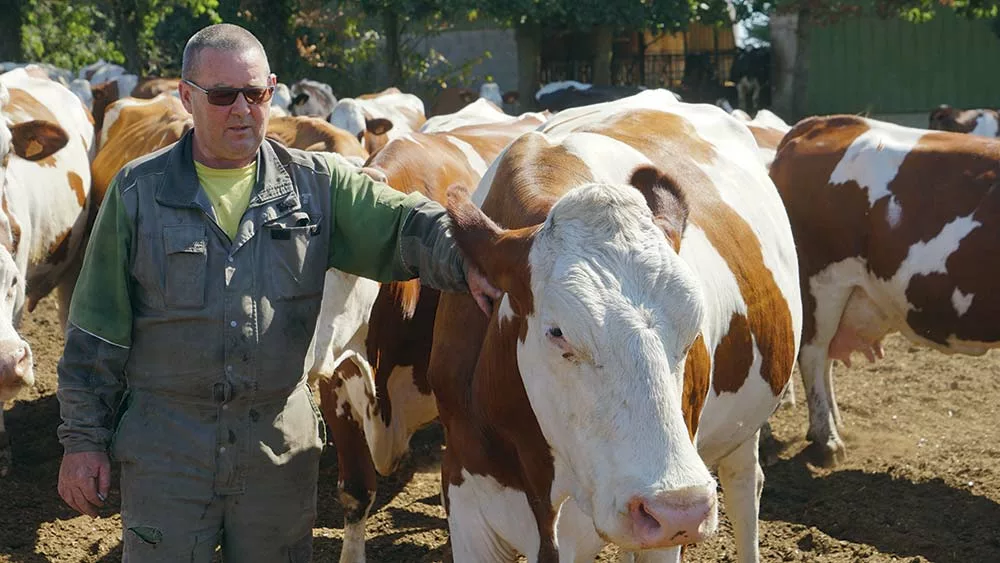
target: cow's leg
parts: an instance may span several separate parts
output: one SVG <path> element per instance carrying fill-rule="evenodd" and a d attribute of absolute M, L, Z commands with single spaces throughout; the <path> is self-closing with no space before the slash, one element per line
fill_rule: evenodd
<path fill-rule="evenodd" d="M 4 420 L 4 413 L 2 403 L 0 403 L 0 478 L 7 476 L 12 466 L 12 451 L 8 435 L 5 429 Z"/>
<path fill-rule="evenodd" d="M 759 431 L 718 462 L 718 474 L 725 497 L 727 512 L 733 527 L 737 551 L 737 560 L 742 563 L 756 562 L 760 561 L 758 542 L 758 519 L 761 493 L 764 481 L 764 475 L 758 461 Z"/>
<path fill-rule="evenodd" d="M 813 337 L 802 344 L 799 355 L 799 366 L 803 379 L 809 412 L 809 426 L 807 437 L 818 451 L 820 465 L 833 466 L 845 458 L 845 447 L 838 431 L 839 414 L 837 410 L 833 385 L 832 361 L 829 356 L 829 347 L 836 333 L 852 288 L 832 285 L 823 286 L 813 278 L 809 289 L 814 297 L 815 309 L 803 311 L 806 317 L 813 315 L 815 329 Z"/>
<path fill-rule="evenodd" d="M 374 468 L 361 426 L 355 420 L 349 404 L 344 400 L 343 404 L 338 404 L 337 387 L 342 381 L 338 372 L 333 378 L 322 377 L 319 382 L 323 415 L 330 428 L 338 459 L 338 488 L 345 519 L 344 534 L 340 563 L 365 563 L 366 521 L 376 493 L 376 478 Z M 350 360 L 346 364 L 354 365 Z"/>

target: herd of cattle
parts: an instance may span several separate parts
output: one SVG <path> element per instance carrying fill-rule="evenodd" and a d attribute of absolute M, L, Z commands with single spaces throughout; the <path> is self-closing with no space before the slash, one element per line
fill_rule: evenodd
<path fill-rule="evenodd" d="M 291 147 L 339 153 L 344 162 L 404 192 L 419 191 L 447 206 L 459 247 L 505 294 L 487 320 L 469 295 L 437 292 L 414 281 L 382 284 L 337 271 L 327 272 L 321 315 L 305 364 L 337 450 L 346 529 L 341 562 L 365 561 L 365 521 L 375 498 L 376 474 L 390 474 L 404 455 L 414 431 L 438 418 L 446 431 L 441 485 L 455 561 L 512 561 L 517 552 L 534 561 L 589 561 L 609 542 L 641 561 L 676 561 L 684 544 L 697 543 L 717 531 L 716 473 L 723 489 L 741 561 L 759 561 L 757 526 L 763 475 L 758 459 L 759 431 L 787 392 L 796 359 L 805 384 L 810 416 L 808 437 L 831 464 L 845 455 L 833 385 L 833 359 L 849 364 L 852 352 L 881 357 L 880 340 L 892 330 L 948 353 L 981 354 L 1000 341 L 1000 266 L 987 258 L 1000 242 L 1000 140 L 962 133 L 998 134 L 996 111 L 934 109 L 929 125 L 952 132 L 908 128 L 855 116 L 810 117 L 791 127 L 766 109 L 751 116 L 706 104 L 686 104 L 667 90 L 612 91 L 576 84 L 549 85 L 539 93 L 563 95 L 557 110 L 511 115 L 502 110 L 517 101 L 497 88 L 443 90 L 427 114 L 419 98 L 395 89 L 338 101 L 329 86 L 304 80 L 276 94 L 267 135 Z M 95 213 L 114 173 L 128 161 L 174 143 L 192 124 L 175 95 L 177 79 L 139 79 L 105 64 L 68 77 L 36 64 L 0 74 L 0 196 L 0 283 L 6 284 L 0 316 L 0 402 L 33 384 L 31 348 L 16 332 L 22 309 L 56 290 L 63 316 Z M 10 468 L 10 449 L 0 416 L 0 475 Z"/>

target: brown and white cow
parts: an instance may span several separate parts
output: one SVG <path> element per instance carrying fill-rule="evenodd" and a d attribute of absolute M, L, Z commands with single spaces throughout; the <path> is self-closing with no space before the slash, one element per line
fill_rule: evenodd
<path fill-rule="evenodd" d="M 468 125 L 511 123 L 524 119 L 529 126 L 545 122 L 551 115 L 549 111 L 537 112 L 527 112 L 517 116 L 509 115 L 492 102 L 485 98 L 480 98 L 453 113 L 449 114 L 432 116 L 420 127 L 420 132 L 427 133 L 450 131 Z"/>
<path fill-rule="evenodd" d="M 744 125 L 715 106 L 679 104 L 668 91 L 650 90 L 629 98 L 560 112 L 536 132 L 521 136 L 491 165 L 476 194 L 481 211 L 455 188 L 448 196 L 456 240 L 465 253 L 505 294 L 488 321 L 467 294 L 441 294 L 428 373 L 447 438 L 441 473 L 455 562 L 513 562 L 518 552 L 532 561 L 591 561 L 608 541 L 639 553 L 642 561 L 677 561 L 680 545 L 700 541 L 717 529 L 716 485 L 708 468 L 718 469 L 741 561 L 758 561 L 757 516 L 763 477 L 757 458 L 757 431 L 774 409 L 792 372 L 802 318 L 792 234 L 778 195 L 757 158 L 755 141 Z"/>
<path fill-rule="evenodd" d="M 361 96 L 357 98 L 343 98 L 337 101 L 329 118 L 330 123 L 353 134 L 362 142 L 362 146 L 373 156 L 391 140 L 417 130 L 426 120 L 422 101 L 415 95 L 401 92 L 393 87 L 380 92 Z"/>
<path fill-rule="evenodd" d="M 172 94 L 177 92 L 180 78 L 148 77 L 141 78 L 129 95 L 132 97 L 142 99 L 151 99 L 161 94 Z"/>
<path fill-rule="evenodd" d="M 151 99 L 125 98 L 115 102 L 108 107 L 102 129 L 99 134 L 99 149 L 92 166 L 93 174 L 93 200 L 100 205 L 113 177 L 127 163 L 176 142 L 193 125 L 190 114 L 185 110 L 179 98 L 169 94 L 161 94 Z"/>
<path fill-rule="evenodd" d="M 321 151 L 338 153 L 361 166 L 370 156 L 356 137 L 320 118 L 303 116 L 272 116 L 268 121 L 267 136 L 277 140 L 287 146 L 313 151 Z"/>
<path fill-rule="evenodd" d="M 0 283 L 4 289 L 0 303 L 0 404 L 14 397 L 24 387 L 33 385 L 32 356 L 30 346 L 17 333 L 23 307 L 29 310 L 42 298 L 58 287 L 61 322 L 65 325 L 66 312 L 75 280 L 72 266 L 84 240 L 91 182 L 89 154 L 93 140 L 93 122 L 77 97 L 62 85 L 46 78 L 34 78 L 20 69 L 0 75 L 0 239 Z M 0 409 L 0 477 L 9 471 L 11 459 L 9 444 Z"/>
<path fill-rule="evenodd" d="M 886 333 L 898 331 L 910 339 L 947 353 L 981 354 L 1000 343 L 1000 282 L 992 256 L 1000 239 L 1000 193 L 996 188 L 1000 156 L 1000 141 L 968 135 L 908 128 L 849 115 L 805 119 L 787 133 L 770 171 L 786 206 L 798 248 L 804 319 L 799 365 L 804 379 L 810 417 L 808 436 L 826 465 L 843 460 L 846 450 L 837 429 L 842 425 L 833 387 L 833 359 L 849 364 L 851 352 L 861 352 L 871 360 L 882 356 L 881 339 Z"/>
<path fill-rule="evenodd" d="M 929 129 L 965 133 L 988 137 L 997 137 L 1000 133 L 1000 111 L 993 109 L 974 109 L 962 110 L 945 105 L 941 105 L 930 113 L 929 120 Z"/>
<path fill-rule="evenodd" d="M 345 534 L 340 562 L 353 563 L 365 561 L 365 523 L 376 492 L 376 472 L 388 476 L 408 450 L 411 434 L 437 417 L 437 409 L 426 378 L 438 291 L 421 285 L 418 280 L 382 285 L 332 270 L 327 275 L 320 317 L 306 363 L 310 381 L 319 383 L 322 409 L 338 453 L 340 497 L 345 510 Z M 494 158 L 519 135 L 540 125 L 544 119 L 526 117 L 505 122 L 469 125 L 446 132 L 409 134 L 392 140 L 366 164 L 366 172 L 405 193 L 417 192 L 443 202 L 447 186 L 457 183 L 475 186 Z"/>

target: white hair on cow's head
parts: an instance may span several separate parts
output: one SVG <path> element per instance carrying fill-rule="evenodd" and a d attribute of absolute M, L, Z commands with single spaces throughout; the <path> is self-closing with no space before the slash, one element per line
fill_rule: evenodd
<path fill-rule="evenodd" d="M 535 236 L 528 258 L 534 309 L 523 321 L 528 325 L 518 349 L 518 366 L 531 404 L 556 461 L 553 496 L 572 496 L 583 512 L 591 516 L 598 531 L 628 549 L 641 548 L 642 539 L 633 528 L 635 506 L 653 507 L 666 513 L 684 514 L 688 507 L 698 507 L 697 535 L 710 535 L 716 529 L 715 482 L 691 441 L 682 413 L 685 357 L 701 329 L 705 301 L 698 278 L 665 238 L 641 192 L 631 185 L 590 184 L 569 191 L 557 201 Z"/>

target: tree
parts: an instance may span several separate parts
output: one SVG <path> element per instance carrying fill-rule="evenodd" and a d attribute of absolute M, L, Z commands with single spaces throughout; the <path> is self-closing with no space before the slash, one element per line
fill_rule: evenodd
<path fill-rule="evenodd" d="M 173 23 L 199 27 L 219 20 L 214 8 L 218 5 L 218 0 L 27 0 L 19 17 L 4 18 L 4 26 L 16 27 L 22 35 L 21 44 L 23 58 L 75 69 L 100 59 L 122 64 L 131 72 L 138 74 L 161 71 L 164 65 L 170 66 L 163 53 L 171 50 L 177 39 L 173 34 L 189 36 L 195 29 L 176 27 L 166 31 L 159 25 L 170 18 Z"/>
<path fill-rule="evenodd" d="M 0 13 L 5 14 L 0 20 L 0 61 L 19 61 L 23 59 L 22 40 L 22 0 L 0 0 Z"/>
<path fill-rule="evenodd" d="M 446 30 L 455 22 L 467 19 L 474 3 L 473 0 L 358 0 L 362 12 L 380 20 L 385 41 L 386 59 L 386 68 L 391 86 L 402 86 L 408 83 L 421 62 L 412 60 L 413 44 L 407 44 L 403 38 L 407 36 L 423 37 Z"/>
<path fill-rule="evenodd" d="M 828 25 L 843 18 L 876 15 L 881 18 L 898 17 L 915 23 L 926 22 L 933 18 L 937 9 L 953 9 L 957 14 L 970 18 L 979 19 L 990 18 L 995 20 L 1000 14 L 997 0 L 736 0 L 735 5 L 737 17 L 742 19 L 754 13 L 779 14 L 793 14 L 797 16 L 796 39 L 796 49 L 792 74 L 793 85 L 791 99 L 787 107 L 778 109 L 796 120 L 806 115 L 807 87 L 810 72 L 808 56 L 811 32 L 814 27 Z"/>

